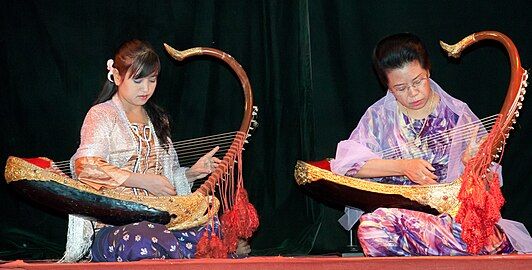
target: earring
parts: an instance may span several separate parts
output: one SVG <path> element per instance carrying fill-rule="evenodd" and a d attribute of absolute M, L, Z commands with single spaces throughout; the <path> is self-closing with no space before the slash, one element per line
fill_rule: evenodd
<path fill-rule="evenodd" d="M 115 68 L 113 67 L 114 61 L 111 59 L 110 58 L 107 62 L 107 67 L 108 71 L 107 78 L 110 82 L 114 83 L 114 81 L 112 77 L 113 73 L 113 71 Z"/>

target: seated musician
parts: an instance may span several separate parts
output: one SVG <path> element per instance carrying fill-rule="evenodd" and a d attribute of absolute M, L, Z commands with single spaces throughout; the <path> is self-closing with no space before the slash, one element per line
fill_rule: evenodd
<path fill-rule="evenodd" d="M 449 182 L 459 177 L 464 168 L 464 164 L 474 153 L 480 137 L 486 133 L 479 123 L 478 119 L 465 103 L 450 96 L 430 77 L 430 63 L 426 50 L 418 37 L 407 32 L 386 37 L 379 42 L 374 50 L 373 61 L 376 72 L 383 85 L 389 88 L 385 96 L 369 107 L 348 139 L 340 142 L 338 146 L 335 159 L 331 161 L 331 170 L 336 173 L 383 183 L 403 185 L 423 185 Z M 467 246 L 461 237 L 461 225 L 446 213 L 436 216 L 425 213 L 403 209 L 380 208 L 375 211 L 361 216 L 358 231 L 358 238 L 366 256 L 433 255 L 468 255 Z M 500 219 L 494 234 L 481 251 L 481 254 L 493 254 L 510 253 L 515 250 L 527 252 L 532 252 L 532 239 L 522 224 L 514 226 L 514 222 Z M 497 169 L 500 174 L 500 165 Z"/>
<path fill-rule="evenodd" d="M 94 106 L 88 112 L 81 130 L 81 143 L 76 153 L 71 159 L 74 175 L 79 180 L 96 189 L 113 189 L 123 193 L 150 196 L 186 195 L 190 193 L 192 182 L 209 174 L 220 161 L 214 156 L 218 146 L 203 156 L 190 168 L 180 167 L 177 156 L 170 139 L 170 129 L 167 114 L 150 99 L 155 90 L 160 66 L 159 57 L 148 43 L 137 40 L 132 40 L 121 44 L 113 60 L 107 61 L 108 78 Z M 112 226 L 96 222 L 91 222 L 76 216 L 70 216 L 65 261 L 77 261 L 86 255 L 89 248 L 92 261 L 130 261 L 157 258 L 194 258 L 197 243 L 205 231 L 219 230 L 219 222 L 215 218 L 214 227 L 202 226 L 180 231 L 170 231 L 163 225 L 144 221 L 122 226 Z M 250 249 L 246 242 L 241 242 L 238 251 L 241 255 L 249 253 Z"/>

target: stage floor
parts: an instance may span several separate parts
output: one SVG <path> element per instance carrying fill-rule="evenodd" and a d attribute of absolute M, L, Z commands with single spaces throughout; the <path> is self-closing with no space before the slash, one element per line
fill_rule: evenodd
<path fill-rule="evenodd" d="M 144 270 L 159 269 L 184 269 L 188 270 L 203 269 L 214 270 L 239 269 L 247 269 L 260 270 L 275 269 L 292 270 L 296 269 L 307 270 L 315 269 L 323 270 L 346 269 L 373 269 L 378 270 L 391 269 L 395 270 L 432 269 L 504 270 L 508 269 L 515 270 L 532 270 L 532 254 L 524 255 L 476 256 L 450 257 L 446 256 L 436 257 L 432 256 L 422 257 L 389 257 L 379 258 L 357 257 L 317 256 L 287 257 L 276 256 L 268 257 L 252 257 L 240 259 L 202 259 L 180 260 L 148 260 L 133 262 L 111 263 L 88 263 L 60 264 L 50 261 L 33 261 L 25 262 L 20 260 L 0 263 L 0 269 L 140 269 Z"/>

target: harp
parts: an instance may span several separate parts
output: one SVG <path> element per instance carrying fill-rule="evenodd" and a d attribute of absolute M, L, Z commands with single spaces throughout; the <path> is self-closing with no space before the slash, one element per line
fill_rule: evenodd
<path fill-rule="evenodd" d="M 256 125 L 255 117 L 257 113 L 257 107 L 253 107 L 253 98 L 251 86 L 246 73 L 240 64 L 229 54 L 213 48 L 199 47 L 181 51 L 176 50 L 164 43 L 165 50 L 175 59 L 181 61 L 189 57 L 200 55 L 216 58 L 228 65 L 237 76 L 243 89 L 244 97 L 244 107 L 243 118 L 239 129 L 234 136 L 218 167 L 210 174 L 205 182 L 191 194 L 186 196 L 165 196 L 161 197 L 121 194 L 110 189 L 104 190 L 96 190 L 84 184 L 69 177 L 57 168 L 52 160 L 43 157 L 37 158 L 21 158 L 10 156 L 6 163 L 5 178 L 8 183 L 27 197 L 39 203 L 63 213 L 80 215 L 92 218 L 107 224 L 121 225 L 143 220 L 164 224 L 170 229 L 186 229 L 206 224 L 219 209 L 220 203 L 213 194 L 222 183 L 234 183 L 236 177 L 241 176 L 242 164 L 242 149 L 247 140 L 249 133 Z M 242 178 L 238 177 L 239 183 L 229 185 L 224 192 L 231 194 L 229 200 L 234 200 L 235 191 L 231 190 L 242 186 Z"/>
<path fill-rule="evenodd" d="M 511 76 L 505 99 L 499 114 L 499 118 L 476 154 L 466 166 L 466 170 L 462 173 L 460 177 L 449 183 L 445 184 L 406 186 L 379 183 L 335 174 L 330 169 L 330 165 L 328 160 L 312 162 L 297 161 L 294 174 L 297 184 L 311 196 L 321 201 L 338 206 L 354 206 L 367 212 L 371 212 L 380 207 L 396 207 L 426 212 L 434 214 L 441 213 L 447 213 L 459 219 L 464 216 L 463 201 L 472 195 L 469 190 L 476 177 L 485 178 L 489 172 L 488 167 L 491 162 L 500 160 L 500 154 L 519 114 L 526 90 L 528 74 L 521 66 L 519 55 L 515 45 L 507 36 L 501 33 L 492 31 L 483 31 L 469 35 L 454 45 L 450 45 L 440 42 L 441 47 L 451 56 L 458 58 L 463 50 L 474 43 L 487 39 L 499 42 L 506 48 L 510 61 Z M 473 160 L 482 161 L 482 166 L 469 165 Z M 497 207 L 498 212 L 502 203 Z"/>

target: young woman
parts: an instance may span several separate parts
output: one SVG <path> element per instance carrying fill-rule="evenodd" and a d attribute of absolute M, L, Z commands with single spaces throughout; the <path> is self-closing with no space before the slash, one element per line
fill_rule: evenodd
<path fill-rule="evenodd" d="M 108 78 L 95 104 L 87 114 L 81 130 L 81 140 L 79 148 L 71 160 L 74 174 L 77 179 L 96 189 L 112 189 L 125 193 L 150 196 L 183 195 L 189 194 L 192 182 L 209 174 L 221 161 L 214 156 L 219 147 L 216 147 L 202 157 L 190 168 L 180 167 L 176 153 L 171 143 L 168 116 L 151 98 L 156 88 L 160 65 L 159 57 L 148 43 L 137 40 L 132 40 L 122 44 L 113 58 L 107 61 Z M 194 256 L 196 245 L 204 231 L 213 229 L 203 226 L 183 231 L 169 231 L 164 225 L 147 222 L 141 222 L 117 227 L 94 222 L 93 228 L 83 229 L 81 241 L 75 224 L 80 222 L 80 218 L 71 216 L 70 221 L 66 253 L 78 251 L 76 256 L 64 256 L 71 260 L 84 252 L 81 247 L 90 247 L 91 261 L 131 261 L 150 258 L 190 258 Z M 239 246 L 241 253 L 249 253 L 249 246 L 244 243 Z M 213 230 L 219 230 L 217 220 Z M 92 233 L 94 240 L 90 243 Z"/>

